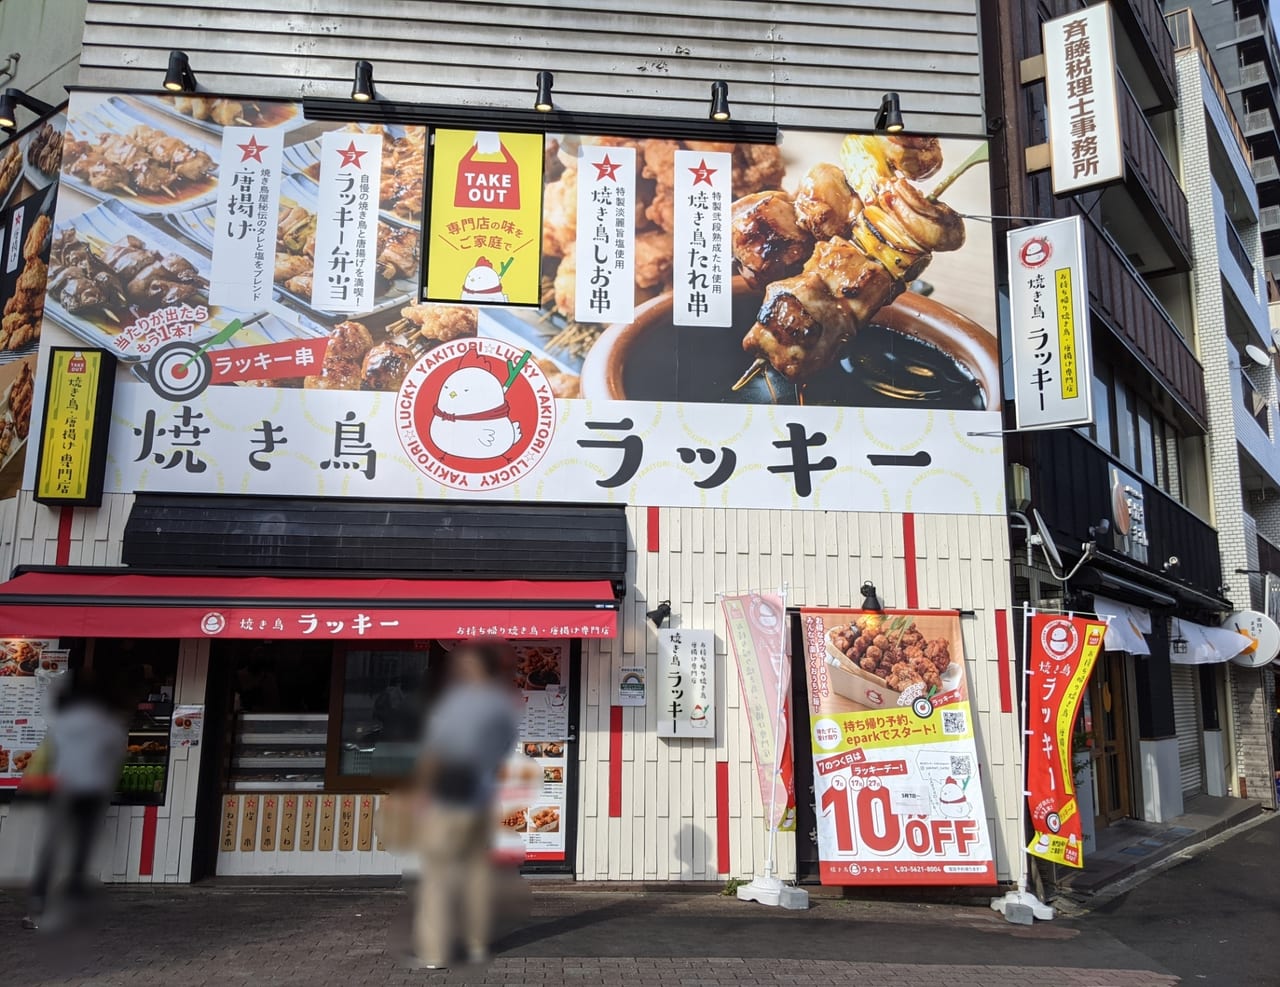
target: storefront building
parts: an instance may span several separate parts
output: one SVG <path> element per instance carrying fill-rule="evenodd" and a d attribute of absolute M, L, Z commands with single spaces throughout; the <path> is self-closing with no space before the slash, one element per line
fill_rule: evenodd
<path fill-rule="evenodd" d="M 725 610 L 734 598 L 787 628 L 794 685 L 788 717 L 796 810 L 778 844 L 782 877 L 827 875 L 813 834 L 844 825 L 844 807 L 814 796 L 801 613 L 883 606 L 903 667 L 846 668 L 860 691 L 839 701 L 872 712 L 922 692 L 967 705 L 945 717 L 946 731 L 974 748 L 907 792 L 948 809 L 932 831 L 900 825 L 903 846 L 961 856 L 977 841 L 985 857 L 929 870 L 929 883 L 988 883 L 1017 874 L 1020 789 L 992 243 L 987 225 L 958 218 L 992 213 L 973 11 L 850 10 L 848 24 L 818 26 L 799 4 L 794 37 L 761 56 L 771 5 L 734 3 L 732 19 L 649 4 L 625 14 L 545 9 L 519 30 L 467 16 L 479 4 L 425 5 L 398 41 L 369 41 L 378 11 L 205 11 L 196 30 L 182 11 L 90 2 L 80 83 L 60 124 L 69 132 L 46 247 L 49 276 L 22 489 L 4 508 L 10 580 L 0 588 L 0 636 L 91 666 L 127 692 L 135 728 L 104 874 L 114 881 L 185 881 L 222 874 L 397 874 L 405 862 L 383 849 L 372 824 L 379 798 L 412 761 L 418 704 L 455 640 L 498 635 L 517 644 L 526 713 L 520 751 L 544 772 L 534 797 L 503 809 L 533 868 L 592 880 L 713 881 L 760 874 L 768 845 L 760 757 L 764 689 L 755 668 Z M 111 399 L 100 507 L 76 503 L 48 454 L 67 428 L 66 383 L 97 350 Z M 782 314 L 765 297 L 791 299 L 791 319 L 824 315 L 862 346 L 781 348 Z M 886 87 L 922 139 L 912 160 L 871 131 Z M 708 655 L 689 666 L 706 693 L 684 698 L 671 633 L 715 635 Z M 188 51 L 200 94 L 157 92 L 170 48 Z M 863 273 L 878 296 L 865 312 L 835 300 L 834 283 Z M 555 75 L 550 113 L 531 113 L 533 50 Z M 347 101 L 353 62 L 368 57 L 379 100 Z M 932 69 L 908 71 L 885 53 L 908 35 Z M 732 119 L 708 122 L 705 95 L 727 80 Z M 644 32 L 659 15 L 673 36 L 707 40 L 669 45 Z M 115 292 L 92 300 L 66 286 L 77 276 Z M 855 854 L 839 873 L 881 884 Z M 914 714 L 936 733 L 943 706 Z M 810 255 L 829 265 L 801 285 Z"/>
<path fill-rule="evenodd" d="M 1209 83 L 1183 86 L 1173 38 L 1157 3 L 1110 3 L 1124 178 L 1080 194 L 1055 195 L 1049 171 L 1038 168 L 1033 151 L 1048 138 L 1043 79 L 1035 81 L 1044 21 L 1086 9 L 1084 4 L 1066 1 L 1036 6 L 1001 2 L 987 22 L 988 89 L 1002 124 L 992 152 L 999 159 L 995 213 L 1024 219 L 1004 222 L 1005 229 L 1038 219 L 1081 217 L 1093 342 L 1092 423 L 1079 428 L 1020 435 L 1008 443 L 1014 507 L 1037 515 L 1015 526 L 1015 599 L 1038 607 L 1095 613 L 1113 619 L 1077 724 L 1077 786 L 1092 802 L 1093 835 L 1122 818 L 1167 823 L 1200 794 L 1260 797 L 1239 775 L 1235 754 L 1245 728 L 1234 711 L 1226 653 L 1214 653 L 1210 664 L 1190 664 L 1226 615 L 1251 603 L 1227 575 L 1221 509 L 1241 500 L 1239 478 L 1217 487 L 1220 457 L 1237 462 L 1234 426 L 1228 414 L 1223 435 L 1211 411 L 1241 371 L 1217 378 L 1201 361 L 1211 349 L 1207 335 L 1223 337 L 1223 294 L 1234 269 L 1216 257 L 1201 261 L 1188 198 L 1207 204 L 1212 178 L 1203 130 L 1219 103 Z M 1056 544 L 1062 564 L 1048 567 L 1036 535 Z M 1003 68 L 1022 63 L 1024 83 Z M 1208 303 L 1216 292 L 1217 323 Z"/>

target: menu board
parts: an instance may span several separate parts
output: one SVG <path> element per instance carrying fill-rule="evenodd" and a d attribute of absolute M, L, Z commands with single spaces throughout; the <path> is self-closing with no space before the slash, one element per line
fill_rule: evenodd
<path fill-rule="evenodd" d="M 68 652 L 57 650 L 58 640 L 30 640 L 13 639 L 0 641 L 0 788 L 15 788 L 35 751 L 44 739 L 47 729 L 47 716 L 51 706 L 54 684 L 67 668 Z"/>
<path fill-rule="evenodd" d="M 511 762 L 501 794 L 501 845 L 514 847 L 517 836 L 522 844 L 526 861 L 563 861 L 566 855 L 564 829 L 567 804 L 568 739 L 569 731 L 568 641 L 523 643 L 514 645 L 517 657 L 516 683 L 525 704 L 517 755 Z"/>

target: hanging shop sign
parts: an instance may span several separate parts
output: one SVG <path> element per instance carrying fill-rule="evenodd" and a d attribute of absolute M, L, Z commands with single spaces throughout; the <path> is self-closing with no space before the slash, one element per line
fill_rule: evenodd
<path fill-rule="evenodd" d="M 958 613 L 930 611 L 865 612 L 802 610 L 810 717 L 821 880 L 825 884 L 866 885 L 991 885 L 996 877 L 977 756 Z"/>
<path fill-rule="evenodd" d="M 1149 538 L 1145 514 L 1145 490 L 1141 481 L 1117 466 L 1111 465 L 1108 472 L 1109 479 L 1113 544 L 1115 550 L 1135 561 L 1146 564 L 1149 557 Z"/>
<path fill-rule="evenodd" d="M 1079 216 L 1008 231 L 1007 244 L 1010 284 L 1011 334 L 1017 426 L 1021 430 L 1080 426 L 1092 422 L 1092 355 L 1082 221 Z"/>
<path fill-rule="evenodd" d="M 1251 643 L 1231 659 L 1235 664 L 1250 668 L 1259 668 L 1271 663 L 1280 653 L 1280 628 L 1269 615 L 1253 610 L 1237 611 L 1229 616 L 1223 621 L 1223 628 L 1247 637 Z"/>
<path fill-rule="evenodd" d="M 1152 652 L 1145 636 L 1153 631 L 1150 610 L 1124 603 L 1094 594 L 1094 611 L 1108 622 L 1104 642 L 1104 650 L 1149 656 Z"/>
<path fill-rule="evenodd" d="M 0 305 L 3 309 L 3 322 L 0 326 L 0 497 L 13 497 L 22 482 L 21 474 L 31 426 L 38 348 L 41 336 L 65 118 L 61 108 L 0 145 Z"/>
<path fill-rule="evenodd" d="M 54 347 L 46 352 L 47 366 L 35 499 L 44 504 L 100 506 L 102 500 L 116 363 L 112 353 L 99 349 Z"/>
<path fill-rule="evenodd" d="M 479 305 L 517 305 L 537 307 L 541 299 L 541 246 L 544 139 L 541 134 L 501 133 L 437 129 L 434 133 L 428 242 L 426 246 L 425 300 L 435 302 L 460 302 Z"/>
<path fill-rule="evenodd" d="M 1075 721 L 1092 669 L 1102 649 L 1106 626 L 1105 622 L 1036 614 L 1031 620 L 1028 646 L 1026 744 L 1026 786 L 1030 817 L 1035 833 L 1027 849 L 1033 855 L 1065 866 L 1084 867 L 1081 812 L 1075 795 L 1072 761 L 1072 739 Z"/>
<path fill-rule="evenodd" d="M 887 136 L 792 131 L 778 147 L 632 139 L 564 133 L 537 135 L 436 130 L 425 303 L 419 300 L 427 132 L 422 127 L 305 121 L 296 102 L 78 91 L 70 103 L 62 182 L 78 194 L 59 197 L 40 345 L 103 347 L 119 358 L 107 490 L 298 496 L 479 499 L 847 511 L 1002 514 L 1004 501 L 994 278 L 988 228 L 961 215 L 990 213 L 988 176 L 979 141 L 919 137 L 909 155 Z M 813 322 L 803 347 L 786 341 L 793 319 Z M 838 292 L 853 278 L 867 281 L 855 307 Z M 24 484 L 35 485 L 35 453 L 28 452 Z M 933 292 L 901 291 L 923 276 Z"/>
<path fill-rule="evenodd" d="M 657 706 L 657 734 L 663 737 L 715 740 L 715 660 L 714 637 L 712 631 L 662 628 L 658 631 L 659 653 L 656 684 Z"/>
<path fill-rule="evenodd" d="M 1110 3 L 1099 3 L 1043 23 L 1042 28 L 1048 120 L 1054 194 L 1064 195 L 1124 179 L 1124 164 Z"/>
<path fill-rule="evenodd" d="M 773 817 L 765 823 L 787 832 L 795 829 L 795 785 L 790 723 L 790 659 L 786 643 L 785 601 L 779 593 L 749 593 L 721 597 L 721 605 L 726 621 L 727 635 L 738 669 L 741 692 L 748 719 L 762 803 L 764 807 L 774 806 Z"/>

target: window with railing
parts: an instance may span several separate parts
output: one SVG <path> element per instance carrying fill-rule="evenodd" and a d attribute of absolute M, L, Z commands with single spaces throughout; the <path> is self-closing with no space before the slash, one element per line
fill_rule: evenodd
<path fill-rule="evenodd" d="M 1254 267 L 1238 231 L 1237 230 L 1229 215 L 1224 215 L 1225 225 L 1227 233 L 1227 243 L 1229 251 L 1251 286 L 1255 285 L 1255 276 Z"/>

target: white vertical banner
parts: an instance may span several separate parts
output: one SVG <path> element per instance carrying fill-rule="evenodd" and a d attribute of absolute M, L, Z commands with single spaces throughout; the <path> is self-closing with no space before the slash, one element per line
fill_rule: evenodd
<path fill-rule="evenodd" d="M 578 197 L 576 253 L 576 287 L 574 320 L 581 323 L 628 323 L 633 320 L 635 305 L 635 250 L 636 158 L 634 149 L 613 146 L 603 147 L 584 145 L 578 151 Z"/>
<path fill-rule="evenodd" d="M 311 303 L 317 310 L 333 312 L 363 312 L 372 309 L 375 291 L 379 198 L 382 151 L 382 135 L 337 131 L 324 134 L 321 145 L 315 263 Z"/>
<path fill-rule="evenodd" d="M 676 326 L 728 327 L 732 325 L 732 254 L 730 236 L 730 205 L 732 201 L 732 153 L 677 150 L 675 154 L 675 189 L 673 279 L 674 294 L 673 321 Z"/>
<path fill-rule="evenodd" d="M 17 268 L 21 253 L 21 246 L 25 209 L 18 208 L 13 210 L 5 269 L 5 273 L 13 273 Z"/>
<path fill-rule="evenodd" d="M 1011 336 L 1017 425 L 1020 430 L 1079 426 L 1093 422 L 1091 397 L 1092 369 L 1090 325 L 1082 221 L 1078 216 L 1008 231 L 1007 240 L 1010 287 Z"/>
<path fill-rule="evenodd" d="M 282 168 L 283 136 L 277 132 L 246 127 L 226 127 L 223 132 L 219 169 L 221 179 L 216 207 L 209 296 L 210 304 L 243 309 L 269 300 L 273 291 L 276 238 L 279 221 L 279 197 Z"/>
<path fill-rule="evenodd" d="M 1103 2 L 1044 23 L 1042 28 L 1052 179 L 1055 194 L 1061 195 L 1124 179 L 1124 164 L 1110 3 Z"/>
<path fill-rule="evenodd" d="M 659 643 L 659 658 L 656 673 L 657 717 L 657 732 L 659 736 L 715 740 L 714 634 L 706 630 L 660 629 L 658 633 Z"/>

